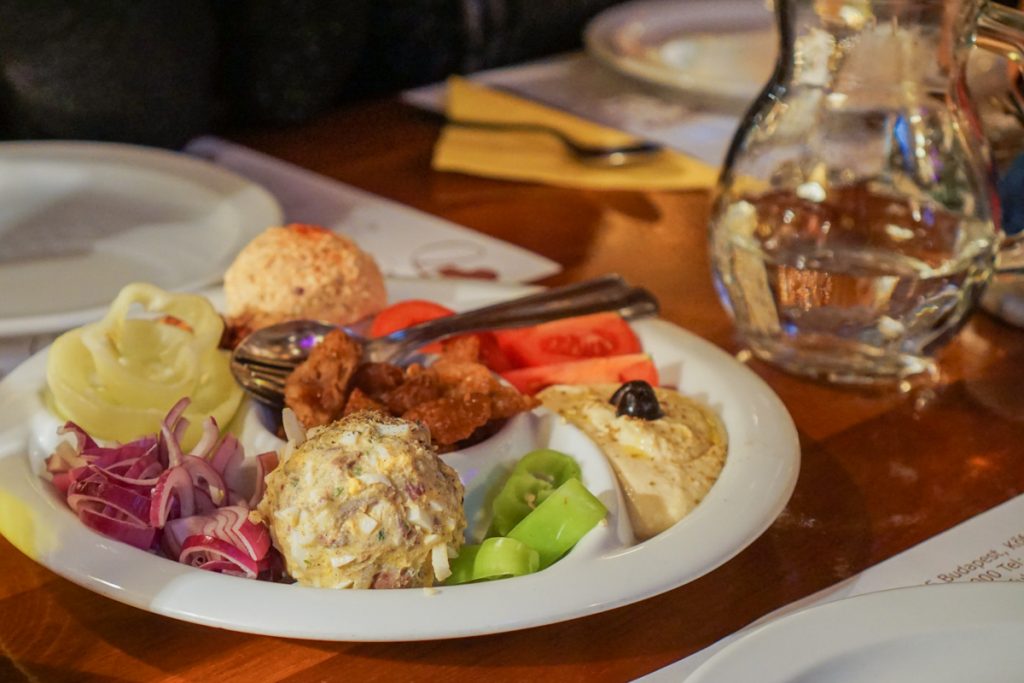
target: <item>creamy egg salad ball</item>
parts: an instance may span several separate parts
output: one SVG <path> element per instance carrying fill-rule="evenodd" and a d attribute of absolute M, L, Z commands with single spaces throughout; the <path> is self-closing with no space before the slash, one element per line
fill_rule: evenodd
<path fill-rule="evenodd" d="M 286 449 L 281 464 L 266 477 L 267 489 L 257 511 L 269 525 L 274 544 L 284 557 L 288 573 L 302 585 L 331 588 L 389 588 L 430 586 L 449 576 L 448 560 L 461 547 L 466 521 L 463 509 L 464 489 L 454 469 L 442 461 L 430 444 L 429 433 L 416 423 L 369 410 L 349 415 L 328 425 L 310 430 L 305 441 L 289 454 Z"/>

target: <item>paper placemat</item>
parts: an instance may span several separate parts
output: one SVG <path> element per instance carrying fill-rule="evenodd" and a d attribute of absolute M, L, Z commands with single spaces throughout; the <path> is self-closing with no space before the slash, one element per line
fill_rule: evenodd
<path fill-rule="evenodd" d="M 714 654 L 755 627 L 796 611 L 840 599 L 888 589 L 957 582 L 1024 581 L 1024 494 L 974 517 L 857 575 L 769 614 L 743 629 L 694 654 L 638 679 L 645 683 L 665 683 L 682 681 Z"/>

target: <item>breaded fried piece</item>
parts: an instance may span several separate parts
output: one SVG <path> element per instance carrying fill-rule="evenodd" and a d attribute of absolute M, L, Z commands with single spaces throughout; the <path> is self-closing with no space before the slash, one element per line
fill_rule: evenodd
<path fill-rule="evenodd" d="M 448 396 L 419 404 L 401 416 L 406 419 L 420 422 L 429 429 L 433 443 L 443 450 L 471 436 L 477 428 L 487 423 L 491 417 L 488 396 L 477 394 L 465 396 Z"/>
<path fill-rule="evenodd" d="M 387 407 L 362 391 L 359 387 L 354 387 L 351 392 L 346 403 L 343 414 L 346 416 L 350 414 L 364 410 L 371 410 L 383 413 L 388 414 Z"/>
<path fill-rule="evenodd" d="M 314 347 L 308 358 L 289 375 L 285 384 L 285 402 L 307 428 L 326 424 L 342 416 L 349 393 L 348 384 L 361 358 L 361 346 L 341 331 L 336 330 L 327 334 L 319 345 Z"/>
<path fill-rule="evenodd" d="M 487 395 L 490 402 L 491 419 L 506 419 L 515 415 L 532 409 L 541 403 L 535 397 L 521 393 L 513 387 L 495 383 L 498 385 Z"/>
<path fill-rule="evenodd" d="M 352 378 L 352 386 L 361 390 L 369 396 L 380 396 L 402 384 L 405 378 L 403 370 L 397 366 L 388 363 L 370 362 L 359 366 Z"/>
<path fill-rule="evenodd" d="M 442 358 L 447 358 L 453 360 L 471 361 L 475 362 L 479 360 L 480 340 L 476 335 L 463 335 L 456 337 L 450 338 L 442 342 Z"/>
<path fill-rule="evenodd" d="M 437 375 L 429 369 L 425 369 L 413 364 L 406 372 L 406 379 L 401 385 L 379 397 L 393 415 L 401 416 L 418 405 L 441 398 L 444 394 L 444 388 L 439 381 Z"/>
<path fill-rule="evenodd" d="M 461 337 L 445 342 L 443 354 L 429 367 L 414 364 L 405 369 L 385 363 L 368 363 L 356 366 L 361 351 L 357 344 L 340 332 L 329 334 L 303 364 L 290 376 L 286 385 L 286 401 L 307 428 L 325 424 L 341 416 L 364 410 L 375 410 L 418 421 L 429 429 L 434 443 L 444 450 L 450 450 L 489 422 L 506 419 L 536 406 L 537 400 L 501 383 L 486 367 L 478 362 L 479 340 L 474 336 Z"/>
<path fill-rule="evenodd" d="M 440 384 L 444 385 L 447 393 L 484 394 L 488 393 L 499 384 L 489 369 L 477 362 L 450 358 L 446 355 L 442 355 L 429 369 L 435 373 Z"/>

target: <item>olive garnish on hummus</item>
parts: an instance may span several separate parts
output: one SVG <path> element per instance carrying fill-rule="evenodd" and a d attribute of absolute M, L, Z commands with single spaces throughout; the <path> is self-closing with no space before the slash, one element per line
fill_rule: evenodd
<path fill-rule="evenodd" d="M 721 422 L 711 409 L 673 389 L 647 387 L 663 415 L 657 419 L 646 419 L 622 413 L 613 405 L 612 396 L 617 393 L 615 385 L 554 385 L 537 394 L 543 405 L 579 428 L 599 446 L 607 457 L 621 485 L 633 530 L 638 540 L 644 540 L 664 531 L 684 517 L 706 496 L 722 471 L 727 453 L 727 436 Z M 628 390 L 622 393 L 627 396 L 633 393 Z M 628 401 L 620 400 L 620 406 Z"/>
<path fill-rule="evenodd" d="M 613 394 L 609 402 L 616 407 L 616 416 L 621 417 L 625 415 L 646 420 L 653 420 L 661 418 L 664 414 L 661 408 L 654 390 L 649 383 L 643 380 L 634 380 L 622 384 Z"/>

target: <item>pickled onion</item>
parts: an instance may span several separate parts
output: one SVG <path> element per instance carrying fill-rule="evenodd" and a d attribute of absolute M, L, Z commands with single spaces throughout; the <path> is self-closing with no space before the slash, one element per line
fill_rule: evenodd
<path fill-rule="evenodd" d="M 159 433 L 122 444 L 102 446 L 75 423 L 68 422 L 57 431 L 67 437 L 45 461 L 55 487 L 62 492 L 68 505 L 86 526 L 104 535 L 142 549 L 156 551 L 173 560 L 212 571 L 252 578 L 277 578 L 279 566 L 266 525 L 249 520 L 249 509 L 257 504 L 265 491 L 264 476 L 277 465 L 277 454 L 273 451 L 255 456 L 256 484 L 250 496 L 242 489 L 244 450 L 234 435 L 221 435 L 212 416 L 203 421 L 201 436 L 191 450 L 185 453 L 181 443 L 190 423 L 184 416 L 190 402 L 186 397 L 175 404 L 162 422 Z"/>

